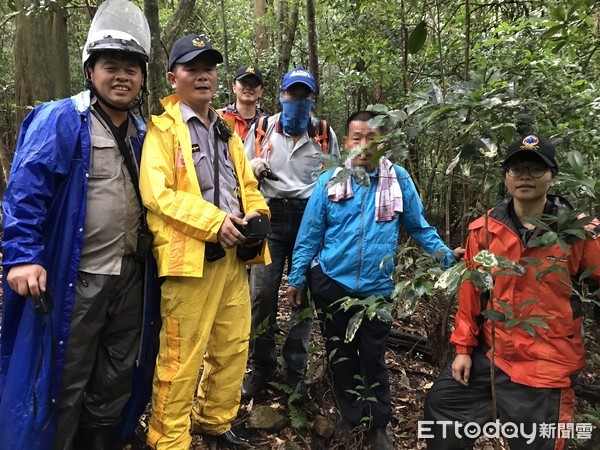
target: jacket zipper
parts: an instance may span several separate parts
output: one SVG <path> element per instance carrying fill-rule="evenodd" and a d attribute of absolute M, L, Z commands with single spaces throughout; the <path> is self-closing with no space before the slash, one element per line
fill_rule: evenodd
<path fill-rule="evenodd" d="M 364 226 L 364 217 L 365 195 L 365 188 L 361 189 L 362 193 L 361 210 L 361 217 L 360 236 L 359 241 L 358 264 L 358 268 L 357 273 L 356 286 L 355 291 L 359 293 L 359 284 L 361 272 L 361 268 L 363 244 Z"/>

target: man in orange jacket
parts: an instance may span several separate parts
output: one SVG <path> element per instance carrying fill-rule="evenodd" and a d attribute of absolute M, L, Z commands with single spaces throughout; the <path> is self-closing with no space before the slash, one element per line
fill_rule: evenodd
<path fill-rule="evenodd" d="M 230 104 L 224 109 L 219 111 L 244 141 L 253 124 L 262 116 L 267 115 L 258 105 L 263 93 L 263 75 L 257 67 L 252 65 L 247 65 L 241 67 L 236 71 L 232 89 L 236 96 L 236 101 Z"/>
<path fill-rule="evenodd" d="M 551 242 L 542 247 L 539 238 L 547 232 L 535 225 L 536 220 L 546 222 L 552 231 L 556 232 L 556 216 L 567 214 L 572 207 L 563 198 L 547 194 L 558 171 L 555 146 L 543 136 L 530 135 L 511 143 L 504 161 L 504 182 L 510 196 L 471 224 L 466 249 L 466 261 L 475 266 L 473 259 L 482 249 L 525 266 L 523 276 L 504 274 L 493 275 L 493 291 L 481 292 L 470 279 L 461 286 L 455 330 L 451 338 L 457 354 L 452 364 L 445 369 L 428 394 L 425 406 L 426 434 L 429 449 L 470 449 L 478 434 L 493 434 L 490 375 L 492 336 L 492 322 L 484 318 L 482 311 L 492 308 L 507 316 L 507 321 L 495 322 L 494 366 L 497 408 L 500 422 L 508 426 L 500 435 L 509 439 L 510 449 L 563 450 L 566 434 L 559 431 L 572 421 L 574 409 L 574 384 L 585 362 L 582 329 L 582 307 L 577 292 L 580 275 L 589 268 L 587 277 L 594 282 L 600 281 L 600 224 L 595 220 L 585 227 L 585 236 L 563 236 L 567 248 Z M 533 336 L 520 326 L 509 326 L 508 320 L 512 318 L 525 320 L 534 316 L 543 316 L 544 325 L 529 329 Z"/>

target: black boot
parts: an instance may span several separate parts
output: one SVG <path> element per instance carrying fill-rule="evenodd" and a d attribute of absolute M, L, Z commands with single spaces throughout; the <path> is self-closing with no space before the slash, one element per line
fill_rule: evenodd
<path fill-rule="evenodd" d="M 372 427 L 368 432 L 367 436 L 372 450 L 394 450 L 394 446 L 392 440 L 388 434 L 385 427 Z"/>
<path fill-rule="evenodd" d="M 248 400 L 256 397 L 260 395 L 268 386 L 271 376 L 268 376 L 256 374 L 256 375 L 252 372 L 247 376 L 243 382 L 242 387 L 242 398 Z"/>
<path fill-rule="evenodd" d="M 220 435 L 215 436 L 218 442 L 222 445 L 228 448 L 247 448 L 251 447 L 251 446 L 247 438 L 243 436 L 238 432 L 234 432 L 232 428 L 226 432 Z"/>

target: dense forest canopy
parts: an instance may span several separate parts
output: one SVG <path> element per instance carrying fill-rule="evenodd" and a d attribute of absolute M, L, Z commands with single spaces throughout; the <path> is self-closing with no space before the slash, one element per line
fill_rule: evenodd
<path fill-rule="evenodd" d="M 226 58 L 219 70 L 219 88 L 214 104 L 220 107 L 232 100 L 231 81 L 236 68 L 247 63 L 257 64 L 266 76 L 262 106 L 273 113 L 278 110 L 279 83 L 283 72 L 299 64 L 314 72 L 320 84 L 317 114 L 327 118 L 339 135 L 343 135 L 345 119 L 351 112 L 372 105 L 388 115 L 385 120 L 393 134 L 388 152 L 410 169 L 432 221 L 446 232 L 448 241 L 463 241 L 470 217 L 495 203 L 501 193 L 499 163 L 503 151 L 517 134 L 533 130 L 552 138 L 558 145 L 562 176 L 556 188 L 580 208 L 600 214 L 597 190 L 600 168 L 598 110 L 600 102 L 596 87 L 599 81 L 600 7 L 592 0 L 568 1 L 504 0 L 495 1 L 405 0 L 209 0 L 137 0 L 146 13 L 153 33 L 153 52 L 149 70 L 150 112 L 161 112 L 158 99 L 169 92 L 164 75 L 168 51 L 176 38 L 191 32 L 206 33 Z M 2 87 L 0 135 L 3 192 L 20 122 L 34 104 L 76 93 L 83 88 L 81 49 L 99 0 L 13 0 L 0 4 L 0 83 Z"/>

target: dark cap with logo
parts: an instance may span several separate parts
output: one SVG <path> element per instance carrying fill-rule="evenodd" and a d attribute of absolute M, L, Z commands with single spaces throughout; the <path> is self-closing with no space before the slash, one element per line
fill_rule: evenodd
<path fill-rule="evenodd" d="M 174 65 L 186 63 L 192 60 L 201 54 L 208 52 L 207 55 L 211 55 L 214 59 L 215 63 L 219 64 L 223 62 L 223 57 L 220 52 L 212 48 L 210 40 L 205 35 L 191 34 L 178 39 L 174 44 L 169 57 L 169 71 L 172 71 Z"/>
<path fill-rule="evenodd" d="M 558 164 L 556 160 L 556 147 L 545 137 L 537 135 L 530 135 L 516 139 L 508 148 L 504 162 L 505 167 L 508 162 L 513 156 L 529 154 L 534 154 L 543 160 L 545 164 L 551 168 L 558 169 Z"/>
<path fill-rule="evenodd" d="M 239 80 L 245 78 L 249 76 L 253 76 L 258 79 L 261 85 L 263 85 L 263 76 L 259 69 L 255 66 L 251 65 L 241 66 L 236 72 L 235 75 L 234 80 Z"/>

